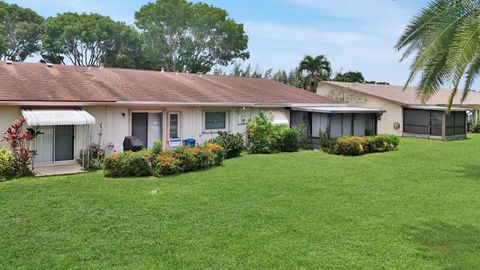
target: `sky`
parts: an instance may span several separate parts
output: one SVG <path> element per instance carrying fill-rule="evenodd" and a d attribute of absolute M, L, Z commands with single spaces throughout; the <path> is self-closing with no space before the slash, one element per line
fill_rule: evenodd
<path fill-rule="evenodd" d="M 305 55 L 325 55 L 331 63 L 334 72 L 361 71 L 366 80 L 385 81 L 392 84 L 403 85 L 408 77 L 410 60 L 400 62 L 401 52 L 395 51 L 394 46 L 408 23 L 428 2 L 427 0 L 203 0 L 203 2 L 225 9 L 236 22 L 244 24 L 245 31 L 249 38 L 250 59 L 243 63 L 259 67 L 263 71 L 269 68 L 289 70 L 297 65 Z M 109 16 L 116 20 L 122 21 L 134 26 L 134 13 L 149 0 L 7 0 L 7 2 L 30 8 L 46 17 L 68 11 L 92 13 L 93 12 Z"/>

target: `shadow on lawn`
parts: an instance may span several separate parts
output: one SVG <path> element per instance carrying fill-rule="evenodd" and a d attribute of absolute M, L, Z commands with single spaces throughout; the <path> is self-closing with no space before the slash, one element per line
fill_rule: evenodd
<path fill-rule="evenodd" d="M 417 246 L 418 255 L 422 258 L 433 262 L 442 269 L 480 269 L 480 228 L 472 225 L 452 224 L 433 220 L 417 226 L 411 226 L 407 227 L 407 234 L 409 239 L 414 242 Z"/>
<path fill-rule="evenodd" d="M 473 180 L 480 180 L 480 165 L 471 164 L 467 164 L 460 167 L 460 168 L 455 170 L 455 172 L 459 174 L 459 176 Z"/>

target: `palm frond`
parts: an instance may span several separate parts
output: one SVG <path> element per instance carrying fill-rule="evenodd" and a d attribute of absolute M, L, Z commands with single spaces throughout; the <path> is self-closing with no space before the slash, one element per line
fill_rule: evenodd
<path fill-rule="evenodd" d="M 473 66 L 474 61 L 478 59 L 480 48 L 480 0 L 435 0 L 414 17 L 395 46 L 396 49 L 404 51 L 401 61 L 416 53 L 410 68 L 410 72 L 405 87 L 411 84 L 420 73 L 421 75 L 417 97 L 424 102 L 433 96 L 438 89 L 444 85 L 451 84 L 453 89 L 449 102 L 449 108 L 453 102 L 462 78 L 467 74 L 467 81 L 462 101 L 464 100 L 478 72 L 480 66 Z"/>

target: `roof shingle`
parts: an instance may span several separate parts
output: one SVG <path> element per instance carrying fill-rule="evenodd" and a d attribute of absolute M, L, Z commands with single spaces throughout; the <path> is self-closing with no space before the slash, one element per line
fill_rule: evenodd
<path fill-rule="evenodd" d="M 66 102 L 113 102 L 117 101 L 191 103 L 244 103 L 267 104 L 297 104 L 301 103 L 316 104 L 334 104 L 338 102 L 331 99 L 267 79 L 191 74 L 138 70 L 109 68 L 93 68 L 59 65 L 48 67 L 44 64 L 24 63 L 15 63 L 8 65 L 0 62 L 0 101 L 43 101 Z"/>
<path fill-rule="evenodd" d="M 417 88 L 408 87 L 404 90 L 404 86 L 383 85 L 373 84 L 353 83 L 337 82 L 330 81 L 326 82 L 322 82 L 323 84 L 340 87 L 391 101 L 405 105 L 433 105 L 446 106 L 448 102 L 452 90 L 442 89 L 438 90 L 432 98 L 425 103 L 421 103 L 417 98 Z M 476 106 L 480 106 L 480 93 L 471 91 L 462 105 L 461 102 L 461 96 L 463 91 L 459 90 L 455 97 L 453 104 L 455 106 L 461 106 L 459 105 L 467 106 L 471 105 Z"/>

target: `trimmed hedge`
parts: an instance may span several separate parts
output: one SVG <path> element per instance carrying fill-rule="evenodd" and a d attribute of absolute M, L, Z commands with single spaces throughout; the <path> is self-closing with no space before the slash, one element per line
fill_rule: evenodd
<path fill-rule="evenodd" d="M 152 175 L 151 162 L 152 155 L 151 155 L 150 151 L 144 150 L 145 151 L 134 152 L 130 151 L 118 153 L 116 153 L 104 159 L 103 167 L 104 171 L 104 175 L 108 177 L 137 177 L 148 176 Z"/>
<path fill-rule="evenodd" d="M 181 147 L 166 151 L 160 151 L 160 143 L 155 147 L 150 150 L 146 150 L 138 152 L 133 152 L 129 151 L 115 154 L 104 159 L 104 174 L 108 177 L 134 177 L 149 176 L 153 175 L 158 177 L 166 175 L 172 175 L 184 172 L 199 170 L 223 164 L 224 156 L 224 150 L 220 145 L 209 142 L 202 146 L 190 147 Z"/>
<path fill-rule="evenodd" d="M 370 153 L 392 151 L 397 149 L 400 142 L 399 137 L 392 135 L 380 135 L 376 136 L 361 137 L 353 136 L 341 137 L 337 138 L 334 145 L 329 145 L 328 152 L 340 155 L 353 156 L 361 155 Z"/>

